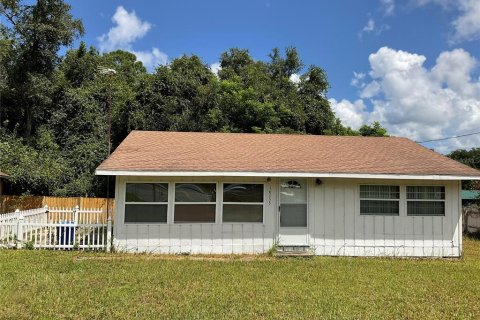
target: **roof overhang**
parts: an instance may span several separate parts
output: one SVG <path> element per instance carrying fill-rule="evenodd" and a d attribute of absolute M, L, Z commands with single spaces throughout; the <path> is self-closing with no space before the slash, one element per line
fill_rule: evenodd
<path fill-rule="evenodd" d="M 383 179 L 428 180 L 480 180 L 480 176 L 439 175 L 397 174 L 376 174 L 354 173 L 319 173 L 297 172 L 236 172 L 214 171 L 149 171 L 127 170 L 110 170 L 96 169 L 96 175 L 115 176 L 142 176 L 165 177 L 171 177 L 175 176 L 182 177 L 297 177 L 326 178 L 344 178 L 367 179 Z"/>

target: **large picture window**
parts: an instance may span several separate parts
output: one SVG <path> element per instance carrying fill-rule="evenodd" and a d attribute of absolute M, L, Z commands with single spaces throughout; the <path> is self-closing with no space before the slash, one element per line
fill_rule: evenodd
<path fill-rule="evenodd" d="M 216 183 L 175 183 L 175 200 L 174 223 L 206 223 L 215 222 L 216 206 Z"/>
<path fill-rule="evenodd" d="M 445 186 L 407 186 L 407 216 L 445 216 Z"/>
<path fill-rule="evenodd" d="M 168 195 L 168 183 L 126 183 L 125 206 L 125 215 L 124 219 L 125 223 L 167 223 Z"/>
<path fill-rule="evenodd" d="M 263 222 L 263 206 L 264 188 L 263 184 L 250 184 L 230 183 L 223 185 L 223 216 L 222 218 L 223 222 L 237 222 L 250 223 L 255 222 L 259 223 Z"/>
<path fill-rule="evenodd" d="M 360 185 L 360 215 L 388 215 L 399 216 L 400 186 L 385 185 Z"/>

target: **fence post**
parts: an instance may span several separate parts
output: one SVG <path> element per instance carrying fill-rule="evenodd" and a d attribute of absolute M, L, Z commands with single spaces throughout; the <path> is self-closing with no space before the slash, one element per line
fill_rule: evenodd
<path fill-rule="evenodd" d="M 23 240 L 23 225 L 24 219 L 23 215 L 21 215 L 17 217 L 17 249 L 21 249 L 22 248 Z M 16 211 L 17 215 L 19 212 L 18 208 Z"/>
<path fill-rule="evenodd" d="M 79 207 L 80 206 L 76 205 L 73 212 L 74 216 L 73 218 L 74 220 L 75 225 L 77 222 L 78 224 L 78 219 Z"/>
<path fill-rule="evenodd" d="M 112 220 L 110 216 L 107 219 L 107 239 L 106 248 L 106 252 L 110 252 L 111 251 L 112 241 Z"/>
<path fill-rule="evenodd" d="M 49 217 L 49 209 L 48 205 L 46 205 L 44 206 L 45 214 L 45 218 L 46 218 L 45 220 L 48 224 L 50 220 Z"/>

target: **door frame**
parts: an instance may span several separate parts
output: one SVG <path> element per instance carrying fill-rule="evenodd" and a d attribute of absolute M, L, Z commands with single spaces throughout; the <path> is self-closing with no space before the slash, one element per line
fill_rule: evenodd
<path fill-rule="evenodd" d="M 277 243 L 280 245 L 304 246 L 308 246 L 310 242 L 309 231 L 309 227 L 310 195 L 309 197 L 310 189 L 310 178 L 290 177 L 282 177 L 277 179 L 277 217 L 276 222 L 278 227 L 277 230 Z M 306 194 L 306 227 L 281 227 L 281 221 L 280 223 L 281 213 L 281 189 L 282 191 L 281 183 L 286 180 L 301 180 L 305 182 Z M 287 237 L 287 241 L 282 241 L 282 229 L 287 230 L 298 231 L 301 235 L 293 235 L 283 234 Z M 293 237 L 304 238 L 304 241 L 298 240 L 294 240 Z"/>

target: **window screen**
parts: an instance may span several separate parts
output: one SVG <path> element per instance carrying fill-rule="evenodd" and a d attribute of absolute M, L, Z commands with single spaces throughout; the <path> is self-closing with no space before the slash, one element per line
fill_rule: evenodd
<path fill-rule="evenodd" d="M 167 223 L 168 198 L 168 183 L 127 183 L 126 186 L 124 220 L 125 223 Z"/>
<path fill-rule="evenodd" d="M 445 186 L 407 186 L 407 216 L 445 216 Z"/>
<path fill-rule="evenodd" d="M 399 215 L 400 186 L 382 185 L 360 185 L 360 215 Z"/>
<path fill-rule="evenodd" d="M 174 223 L 215 223 L 216 207 L 216 183 L 177 183 L 175 186 L 175 192 Z"/>
<path fill-rule="evenodd" d="M 263 200 L 264 188 L 263 184 L 224 184 L 223 189 L 223 222 L 243 222 L 247 223 L 252 222 L 263 222 Z"/>

